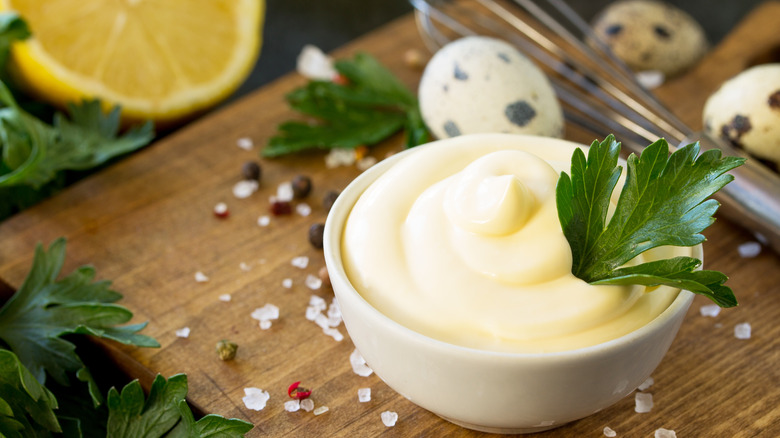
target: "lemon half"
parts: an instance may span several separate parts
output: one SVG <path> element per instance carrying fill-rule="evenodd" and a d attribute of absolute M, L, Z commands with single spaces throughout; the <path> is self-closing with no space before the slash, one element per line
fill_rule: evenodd
<path fill-rule="evenodd" d="M 100 98 L 106 106 L 120 105 L 127 119 L 151 119 L 163 124 L 179 120 L 212 106 L 232 93 L 246 78 L 259 55 L 265 2 L 259 0 L 0 0 L 0 6 L 5 10 L 15 10 L 26 20 L 33 35 L 29 40 L 12 45 L 10 68 L 15 77 L 37 97 L 60 106 L 87 98 Z"/>

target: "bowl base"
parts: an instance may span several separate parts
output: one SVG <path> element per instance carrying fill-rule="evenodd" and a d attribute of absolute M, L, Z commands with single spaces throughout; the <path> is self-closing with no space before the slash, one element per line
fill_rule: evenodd
<path fill-rule="evenodd" d="M 541 432 L 562 426 L 567 423 L 553 424 L 544 424 L 547 422 L 543 422 L 539 425 L 526 428 L 517 428 L 507 427 L 509 428 L 487 426 L 469 423 L 439 415 L 442 418 L 461 427 L 487 433 L 511 435 L 514 434 L 528 434 Z"/>

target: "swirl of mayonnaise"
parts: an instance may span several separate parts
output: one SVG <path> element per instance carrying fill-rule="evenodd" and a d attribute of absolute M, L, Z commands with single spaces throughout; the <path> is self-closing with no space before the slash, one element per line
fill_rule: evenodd
<path fill-rule="evenodd" d="M 679 290 L 661 287 L 648 294 L 642 286 L 592 286 L 571 275 L 572 255 L 558 219 L 554 189 L 561 171 L 567 170 L 573 148 L 572 143 L 535 137 L 504 135 L 463 136 L 410 150 L 364 191 L 349 214 L 343 235 L 342 248 L 345 270 L 353 286 L 371 304 L 392 319 L 424 335 L 463 346 L 496 351 L 531 352 L 559 351 L 592 345 L 619 337 L 647 323 L 667 308 Z"/>

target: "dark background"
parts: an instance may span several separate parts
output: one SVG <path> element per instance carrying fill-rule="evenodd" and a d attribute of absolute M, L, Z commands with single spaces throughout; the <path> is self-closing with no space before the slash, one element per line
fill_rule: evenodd
<path fill-rule="evenodd" d="M 405 14 L 413 12 L 408 0 L 266 0 L 266 11 L 261 55 L 249 78 L 226 103 L 230 102 L 295 69 L 295 60 L 304 44 L 312 44 L 328 52 Z M 756 0 L 733 0 L 723 1 L 701 0 L 679 0 L 668 2 L 688 12 L 702 25 L 712 46 L 716 44 L 752 9 L 762 1 Z M 611 2 L 610 0 L 569 0 L 569 5 L 588 21 Z M 541 6 L 547 2 L 537 1 Z"/>

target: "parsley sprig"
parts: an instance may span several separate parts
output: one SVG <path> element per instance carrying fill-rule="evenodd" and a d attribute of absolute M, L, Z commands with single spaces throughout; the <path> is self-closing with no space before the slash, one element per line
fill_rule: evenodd
<path fill-rule="evenodd" d="M 714 222 L 713 215 L 720 206 L 715 199 L 707 199 L 734 178 L 726 172 L 743 164 L 744 158 L 725 157 L 716 149 L 706 151 L 699 156 L 700 144 L 694 143 L 680 148 L 670 155 L 667 142 L 661 139 L 646 147 L 638 158 L 634 153 L 628 157 L 626 179 L 612 217 L 608 219 L 609 202 L 623 169 L 618 164 L 620 145 L 611 134 L 603 142 L 593 141 L 587 156 L 579 149 L 572 155 L 571 176 L 563 172 L 555 189 L 560 222 L 572 250 L 574 275 L 592 284 L 637 284 L 650 286 L 665 285 L 681 288 L 706 296 L 722 307 L 736 306 L 737 302 L 732 290 L 723 284 L 728 278 L 721 272 L 697 270 L 702 261 L 691 257 L 678 257 L 628 266 L 624 265 L 647 250 L 661 246 L 693 246 L 706 240 L 701 232 Z"/>
<path fill-rule="evenodd" d="M 350 148 L 376 144 L 403 128 L 406 132 L 406 146 L 411 147 L 427 142 L 429 135 L 421 116 L 416 96 L 395 76 L 373 57 L 365 53 L 358 53 L 352 60 L 338 60 L 333 67 L 348 80 L 345 85 L 329 81 L 313 80 L 288 94 L 286 98 L 292 109 L 316 119 L 315 123 L 300 121 L 283 122 L 278 128 L 278 134 L 270 139 L 263 151 L 264 156 L 273 157 L 310 149 Z"/>

